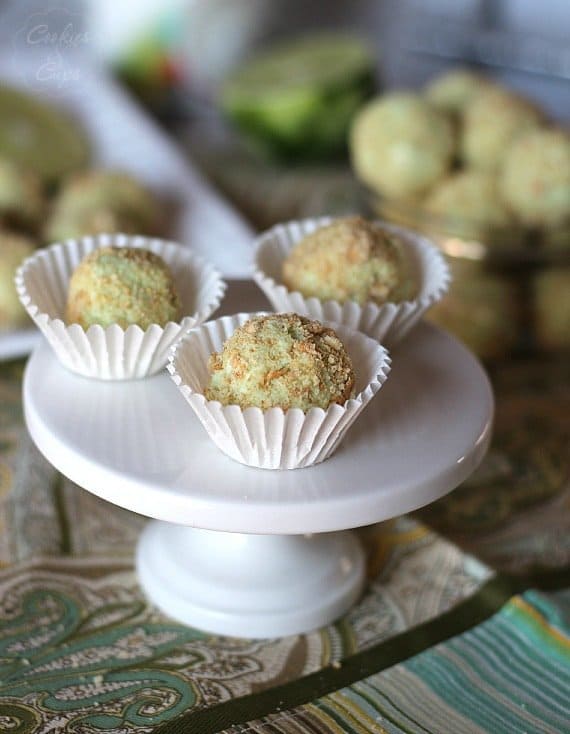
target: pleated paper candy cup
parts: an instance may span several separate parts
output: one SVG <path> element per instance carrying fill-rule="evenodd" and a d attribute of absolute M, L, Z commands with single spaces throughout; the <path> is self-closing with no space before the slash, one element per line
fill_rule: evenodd
<path fill-rule="evenodd" d="M 335 451 L 353 422 L 378 391 L 386 379 L 390 369 L 390 358 L 385 348 L 365 335 L 342 327 L 334 327 L 351 357 L 356 375 L 356 396 L 343 405 L 333 404 L 326 409 L 314 408 L 305 413 L 297 408 L 286 410 L 277 407 L 266 410 L 254 407 L 243 409 L 236 405 L 224 406 L 219 402 L 205 399 L 204 392 L 209 379 L 208 360 L 212 352 L 219 352 L 225 342 L 239 326 L 257 314 L 238 314 L 217 319 L 194 329 L 175 346 L 171 353 L 168 368 L 175 383 L 196 414 L 210 437 L 219 449 L 236 461 L 254 467 L 278 470 L 302 468 L 324 461 Z"/>
<path fill-rule="evenodd" d="M 288 222 L 275 226 L 258 237 L 256 243 L 253 278 L 265 294 L 276 311 L 292 311 L 315 319 L 345 326 L 362 332 L 388 346 L 393 346 L 403 339 L 417 323 L 428 309 L 442 298 L 448 290 L 450 279 L 449 269 L 441 253 L 428 239 L 414 232 L 387 223 L 377 222 L 385 231 L 398 237 L 402 245 L 403 252 L 417 287 L 417 296 L 412 300 L 393 303 L 377 304 L 371 301 L 361 305 L 353 301 L 340 302 L 333 300 L 323 301 L 315 297 L 304 297 L 300 292 L 289 290 L 282 282 L 282 269 L 283 263 L 291 251 L 305 236 L 334 221 L 329 217 Z"/>
<path fill-rule="evenodd" d="M 72 371 L 88 377 L 109 380 L 136 379 L 151 375 L 161 370 L 166 364 L 171 346 L 183 334 L 209 317 L 218 308 L 227 287 L 215 268 L 188 249 L 173 242 L 152 238 L 119 234 L 103 234 L 58 243 L 38 251 L 24 262 L 17 271 L 15 281 L 20 300 L 55 352 L 61 363 Z M 98 248 L 107 246 L 144 248 L 160 256 L 170 268 L 182 305 L 183 316 L 179 322 L 170 322 L 165 325 L 152 324 L 145 331 L 136 324 L 124 329 L 117 324 L 108 326 L 92 325 L 86 330 L 78 324 L 65 324 L 65 313 L 69 283 L 72 273 L 86 255 Z"/>

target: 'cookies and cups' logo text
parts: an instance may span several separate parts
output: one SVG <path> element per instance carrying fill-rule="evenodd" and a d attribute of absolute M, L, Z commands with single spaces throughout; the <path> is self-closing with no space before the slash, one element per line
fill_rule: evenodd
<path fill-rule="evenodd" d="M 89 35 L 83 27 L 81 16 L 64 7 L 58 7 L 29 15 L 14 36 L 14 59 L 19 74 L 29 87 L 55 96 L 69 92 L 71 87 L 80 87 L 82 78 L 82 60 L 89 42 Z"/>

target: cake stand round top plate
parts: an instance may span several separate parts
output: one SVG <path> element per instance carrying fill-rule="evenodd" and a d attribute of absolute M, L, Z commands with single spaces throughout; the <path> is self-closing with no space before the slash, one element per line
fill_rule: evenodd
<path fill-rule="evenodd" d="M 167 374 L 132 382 L 101 382 L 77 376 L 62 367 L 46 343 L 37 348 L 28 362 L 24 382 L 24 406 L 27 425 L 38 448 L 55 467 L 79 485 L 110 502 L 151 517 L 206 529 L 249 533 L 284 534 L 326 532 L 374 523 L 422 507 L 447 493 L 469 476 L 485 454 L 490 438 L 494 399 L 487 377 L 476 359 L 450 335 L 423 323 L 393 353 L 392 373 L 376 397 L 354 424 L 336 453 L 322 464 L 298 470 L 272 471 L 247 467 L 229 459 L 216 448 Z"/>

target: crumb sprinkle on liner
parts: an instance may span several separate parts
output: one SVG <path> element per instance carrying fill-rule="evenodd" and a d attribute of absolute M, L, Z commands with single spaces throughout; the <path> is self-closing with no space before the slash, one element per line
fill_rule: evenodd
<path fill-rule="evenodd" d="M 447 291 L 451 280 L 450 272 L 443 256 L 434 244 L 424 236 L 403 228 L 379 221 L 375 223 L 400 240 L 406 257 L 412 267 L 419 294 L 414 299 L 395 303 L 378 304 L 370 301 L 362 305 L 350 300 L 342 303 L 335 300 L 322 301 L 315 297 L 304 297 L 299 291 L 291 291 L 283 284 L 281 273 L 283 263 L 289 253 L 304 237 L 333 222 L 332 216 L 288 222 L 277 225 L 257 237 L 254 258 L 253 279 L 265 294 L 276 311 L 293 311 L 309 317 L 358 330 L 388 346 L 392 346 L 405 337 L 431 306 L 441 300 Z"/>
<path fill-rule="evenodd" d="M 217 447 L 231 458 L 249 466 L 267 469 L 293 469 L 311 466 L 325 460 L 334 452 L 359 414 L 376 394 L 388 377 L 391 362 L 387 350 L 376 341 L 359 332 L 328 323 L 337 333 L 351 357 L 356 374 L 356 396 L 346 401 L 345 405 L 332 404 L 325 410 L 315 407 L 305 413 L 299 408 L 283 409 L 276 407 L 264 411 L 256 407 L 242 408 L 236 405 L 223 406 L 219 401 L 208 401 L 203 393 L 209 377 L 208 360 L 212 352 L 221 350 L 224 343 L 236 329 L 252 317 L 267 314 L 261 313 L 243 313 L 223 317 L 194 328 L 172 348 L 167 366 L 173 380 L 199 419 L 208 434 Z"/>
<path fill-rule="evenodd" d="M 149 237 L 120 234 L 100 234 L 53 244 L 36 252 L 22 263 L 15 274 L 15 284 L 21 302 L 52 347 L 61 363 L 72 371 L 91 378 L 107 380 L 137 379 L 151 375 L 161 370 L 167 363 L 169 350 L 175 341 L 190 329 L 206 320 L 220 305 L 227 286 L 215 268 L 188 248 L 174 242 Z M 151 251 L 160 256 L 171 270 L 182 305 L 182 318 L 177 322 L 169 322 L 163 326 L 154 323 L 145 330 L 134 324 L 125 329 L 114 323 L 106 328 L 93 324 L 86 331 L 78 324 L 65 324 L 65 312 L 69 281 L 74 270 L 86 255 L 99 247 L 140 247 Z"/>

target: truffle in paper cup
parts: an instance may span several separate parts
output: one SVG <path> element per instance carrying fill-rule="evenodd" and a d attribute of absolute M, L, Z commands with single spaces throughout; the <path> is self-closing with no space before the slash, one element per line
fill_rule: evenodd
<path fill-rule="evenodd" d="M 377 222 L 384 230 L 398 238 L 415 284 L 416 296 L 413 300 L 380 304 L 370 301 L 362 305 L 352 301 L 341 302 L 333 300 L 323 301 L 315 297 L 305 297 L 299 292 L 290 290 L 282 283 L 282 266 L 289 253 L 304 237 L 333 222 L 333 217 L 301 220 L 277 225 L 259 236 L 256 241 L 253 278 L 265 294 L 276 311 L 293 311 L 309 317 L 358 330 L 389 346 L 396 344 L 412 329 L 429 307 L 439 301 L 448 290 L 450 279 L 449 269 L 441 253 L 428 239 L 407 229 L 381 222 Z"/>
<path fill-rule="evenodd" d="M 218 308 L 227 287 L 215 268 L 188 249 L 176 243 L 153 238 L 120 234 L 102 234 L 54 244 L 37 252 L 23 263 L 16 272 L 15 283 L 21 302 L 52 347 L 61 363 L 70 370 L 88 377 L 109 380 L 134 379 L 154 374 L 166 365 L 169 349 L 180 336 L 194 326 L 203 322 Z M 165 325 L 151 324 L 145 331 L 136 324 L 124 329 L 115 323 L 105 328 L 99 325 L 92 325 L 86 330 L 79 325 L 64 323 L 69 283 L 72 273 L 86 255 L 98 248 L 109 247 L 140 247 L 151 251 L 162 258 L 171 271 L 182 306 L 182 319 L 178 322 L 169 322 Z"/>
<path fill-rule="evenodd" d="M 242 314 L 217 319 L 193 329 L 172 348 L 168 369 L 175 383 L 196 414 L 210 437 L 219 449 L 236 461 L 250 466 L 268 469 L 293 469 L 311 466 L 328 458 L 338 446 L 352 423 L 385 382 L 390 369 L 390 360 L 387 350 L 376 341 L 359 332 L 329 324 L 341 339 L 353 363 L 356 376 L 355 397 L 346 401 L 345 405 L 331 404 L 327 409 L 313 408 L 306 412 L 294 407 L 286 411 L 276 407 L 265 410 L 255 407 L 243 409 L 236 405 L 223 406 L 220 402 L 206 400 L 204 393 L 209 377 L 208 361 L 211 354 L 221 350 L 225 342 L 239 326 L 258 314 Z"/>

